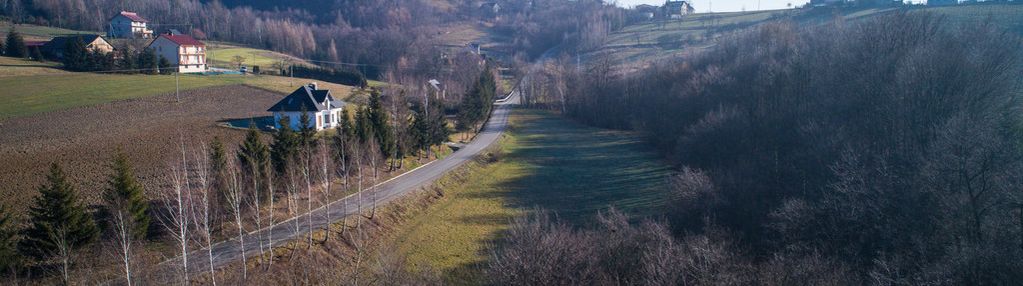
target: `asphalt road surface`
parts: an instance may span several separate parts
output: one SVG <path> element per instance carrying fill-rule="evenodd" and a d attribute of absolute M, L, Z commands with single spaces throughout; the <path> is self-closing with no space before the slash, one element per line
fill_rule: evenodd
<path fill-rule="evenodd" d="M 471 142 L 446 158 L 432 162 L 363 191 L 361 197 L 357 194 L 340 199 L 329 204 L 329 208 L 321 207 L 312 211 L 311 225 L 313 230 L 319 230 L 345 217 L 358 213 L 360 202 L 364 210 L 375 203 L 379 206 L 428 185 L 450 171 L 473 159 L 481 152 L 498 140 L 506 128 L 510 110 L 519 103 L 519 91 L 512 91 L 507 97 L 497 101 L 491 117 L 480 134 Z M 304 214 L 265 228 L 251 232 L 244 236 L 244 245 L 239 242 L 238 238 L 214 244 L 212 248 L 212 268 L 219 268 L 241 259 L 244 252 L 246 256 L 259 255 L 259 245 L 256 241 L 261 240 L 275 246 L 279 246 L 295 239 L 304 238 L 310 228 L 309 218 Z M 210 264 L 207 248 L 188 252 L 188 265 L 189 273 L 201 273 L 209 270 Z M 162 262 L 160 267 L 167 267 L 168 272 L 179 272 L 181 268 L 181 257 Z"/>

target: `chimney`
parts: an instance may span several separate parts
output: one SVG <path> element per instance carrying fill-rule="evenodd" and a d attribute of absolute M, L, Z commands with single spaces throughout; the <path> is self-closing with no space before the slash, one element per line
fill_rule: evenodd
<path fill-rule="evenodd" d="M 316 82 L 312 82 L 308 84 L 308 87 L 313 90 L 317 90 L 317 84 Z"/>

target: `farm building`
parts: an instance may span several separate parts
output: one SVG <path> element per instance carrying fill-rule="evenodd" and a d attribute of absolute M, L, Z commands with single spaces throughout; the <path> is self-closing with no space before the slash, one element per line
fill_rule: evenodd
<path fill-rule="evenodd" d="M 148 48 L 152 49 L 158 56 L 165 58 L 169 61 L 172 66 L 177 66 L 180 73 L 197 73 L 206 71 L 206 48 L 204 43 L 193 38 L 187 35 L 180 35 L 162 34 L 150 44 Z"/>
<path fill-rule="evenodd" d="M 683 16 L 695 13 L 695 9 L 693 7 L 688 1 L 677 1 L 667 0 L 662 8 L 663 10 L 662 14 L 665 18 L 672 19 L 681 19 Z"/>
<path fill-rule="evenodd" d="M 101 36 L 93 34 L 84 34 L 80 35 L 60 36 L 52 39 L 41 46 L 40 50 L 44 55 L 46 57 L 52 59 L 63 59 L 64 51 L 70 41 L 81 41 L 89 51 L 96 51 L 105 53 L 109 53 L 114 50 L 113 46 Z"/>
<path fill-rule="evenodd" d="M 282 128 L 281 124 L 282 118 L 286 118 L 290 128 L 295 130 L 300 129 L 301 125 L 300 119 L 303 112 L 309 116 L 309 120 L 310 127 L 314 127 L 318 131 L 333 128 L 338 126 L 340 116 L 342 116 L 342 109 L 346 103 L 334 99 L 329 90 L 322 90 L 318 89 L 316 83 L 310 83 L 309 85 L 303 86 L 281 100 L 267 110 L 273 114 L 274 124 L 275 128 Z"/>
<path fill-rule="evenodd" d="M 153 34 L 152 30 L 148 29 L 147 25 L 148 21 L 134 12 L 122 11 L 110 19 L 108 26 L 108 37 L 115 38 L 151 38 Z"/>

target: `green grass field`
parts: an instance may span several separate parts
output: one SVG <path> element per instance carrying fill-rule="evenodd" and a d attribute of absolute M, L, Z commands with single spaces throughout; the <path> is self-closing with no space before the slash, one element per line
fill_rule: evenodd
<path fill-rule="evenodd" d="M 612 206 L 637 215 L 651 214 L 662 206 L 666 196 L 666 179 L 671 170 L 633 134 L 587 127 L 543 111 L 516 110 L 511 118 L 512 128 L 500 144 L 498 162 L 483 165 L 472 163 L 467 174 L 460 179 L 449 177 L 438 183 L 445 193 L 444 198 L 432 205 L 422 214 L 398 229 L 390 242 L 407 255 L 412 263 L 428 265 L 443 272 L 449 284 L 479 284 L 479 264 L 485 260 L 487 247 L 509 226 L 511 219 L 537 207 L 556 212 L 558 216 L 581 226 L 589 223 L 597 212 Z"/>
<path fill-rule="evenodd" d="M 218 67 L 229 68 L 234 68 L 238 66 L 234 61 L 234 56 L 240 56 L 245 58 L 243 65 L 248 67 L 259 66 L 265 70 L 270 69 L 273 64 L 283 61 L 303 65 L 310 65 L 309 63 L 297 58 L 283 54 L 267 50 L 244 47 L 226 43 L 212 42 L 208 43 L 209 50 L 207 54 L 209 61 Z"/>
<path fill-rule="evenodd" d="M 17 32 L 21 33 L 27 40 L 47 40 L 55 36 L 73 34 L 96 34 L 103 35 L 103 32 L 93 31 L 82 31 L 59 28 L 26 24 L 17 24 L 15 25 L 10 22 L 4 21 L 0 21 L 0 36 L 5 37 L 13 25 Z"/>
<path fill-rule="evenodd" d="M 172 75 L 136 75 L 114 74 L 79 73 L 68 72 L 56 69 L 56 63 L 42 63 L 26 60 L 0 57 L 0 95 L 0 120 L 61 109 L 92 105 L 121 100 L 171 93 L 176 90 L 178 80 L 182 90 L 222 85 L 243 84 L 282 93 L 289 93 L 300 86 L 313 81 L 308 79 L 268 76 L 219 75 L 215 76 L 182 75 L 177 79 Z M 339 98 L 347 98 L 352 95 L 353 87 L 321 82 L 320 87 L 328 89 Z"/>

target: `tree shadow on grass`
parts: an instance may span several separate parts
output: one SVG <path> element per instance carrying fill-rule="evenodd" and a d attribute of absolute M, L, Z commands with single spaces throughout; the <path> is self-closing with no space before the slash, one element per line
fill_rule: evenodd
<path fill-rule="evenodd" d="M 514 206 L 521 208 L 542 208 L 559 214 L 570 223 L 585 223 L 591 221 L 596 212 L 613 207 L 638 216 L 651 215 L 662 206 L 667 196 L 666 180 L 672 171 L 650 147 L 634 134 L 594 128 L 565 120 L 541 111 L 523 111 L 517 145 L 507 152 L 509 159 L 522 161 L 529 165 L 525 177 L 500 183 L 499 188 L 504 189 Z"/>

